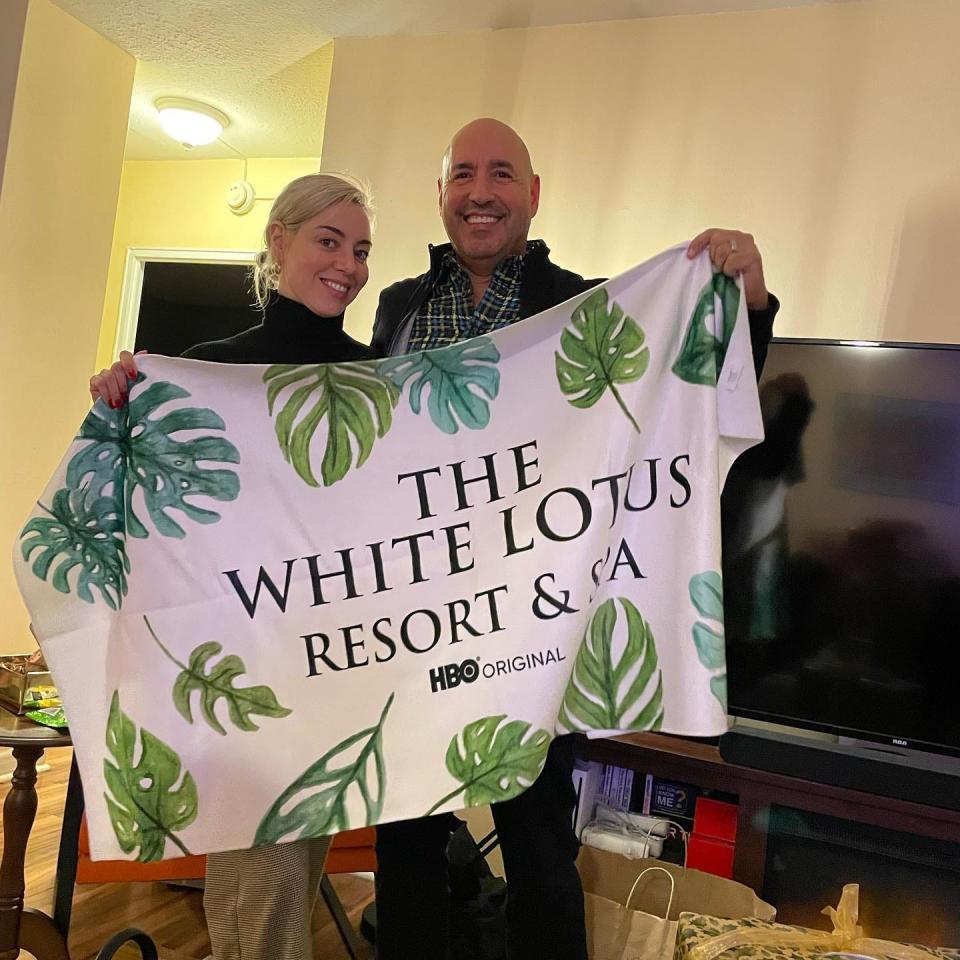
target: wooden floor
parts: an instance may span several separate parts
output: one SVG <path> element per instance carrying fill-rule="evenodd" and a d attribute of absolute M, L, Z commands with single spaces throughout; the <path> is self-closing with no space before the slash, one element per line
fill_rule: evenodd
<path fill-rule="evenodd" d="M 158 883 L 80 885 L 76 887 L 69 945 L 72 960 L 93 960 L 102 944 L 115 933 L 128 926 L 137 926 L 154 937 L 163 960 L 201 960 L 211 953 L 203 913 L 201 891 Z M 26 875 L 26 905 L 50 912 L 62 812 L 71 758 L 71 750 L 59 749 L 46 752 L 46 759 L 52 769 L 40 775 L 37 786 L 39 801 L 37 816 L 27 852 Z M 313 938 L 315 960 L 347 960 L 348 956 L 324 904 L 320 899 L 314 915 Z M 334 875 L 331 880 L 355 926 L 359 925 L 360 913 L 373 897 L 372 882 L 348 875 Z M 131 960 L 140 956 L 138 949 L 130 947 L 117 954 L 118 959 Z M 0 804 L 6 795 L 9 784 L 0 785 Z"/>

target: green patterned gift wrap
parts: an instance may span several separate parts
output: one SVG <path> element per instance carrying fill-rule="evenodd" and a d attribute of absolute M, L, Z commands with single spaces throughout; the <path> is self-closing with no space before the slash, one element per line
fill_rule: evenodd
<path fill-rule="evenodd" d="M 928 947 L 870 938 L 859 924 L 859 884 L 846 884 L 838 908 L 826 907 L 822 912 L 832 920 L 833 931 L 818 930 L 754 919 L 729 920 L 688 912 L 680 913 L 674 960 L 812 960 L 832 956 L 875 958 L 881 960 L 960 960 L 960 950 Z"/>

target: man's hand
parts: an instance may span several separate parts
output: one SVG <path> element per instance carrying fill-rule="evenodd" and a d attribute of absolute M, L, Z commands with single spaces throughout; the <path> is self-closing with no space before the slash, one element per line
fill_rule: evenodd
<path fill-rule="evenodd" d="M 700 233 L 689 245 L 687 255 L 692 259 L 709 247 L 710 260 L 729 277 L 740 276 L 747 306 L 752 310 L 764 310 L 769 304 L 769 296 L 764 279 L 761 255 L 751 234 L 725 229 L 711 228 Z"/>

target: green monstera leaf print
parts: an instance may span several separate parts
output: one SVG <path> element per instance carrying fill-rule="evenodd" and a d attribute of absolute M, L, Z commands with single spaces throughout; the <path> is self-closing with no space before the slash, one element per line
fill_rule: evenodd
<path fill-rule="evenodd" d="M 653 633 L 631 601 L 625 598 L 605 600 L 593 616 L 579 650 L 557 722 L 568 732 L 595 730 L 658 730 L 663 722 L 662 678 Z M 620 606 L 625 621 L 617 637 L 618 616 L 617 602 Z"/>
<path fill-rule="evenodd" d="M 31 570 L 43 580 L 57 556 L 64 556 L 54 574 L 53 585 L 62 592 L 69 592 L 68 572 L 78 566 L 77 595 L 86 602 L 95 602 L 90 586 L 98 587 L 105 602 L 115 610 L 121 606 L 130 567 L 125 550 L 125 536 L 148 537 L 148 531 L 132 506 L 135 492 L 140 488 L 146 509 L 158 533 L 182 539 L 186 532 L 167 511 L 177 510 L 196 523 L 215 523 L 221 514 L 192 503 L 197 496 L 224 501 L 236 499 L 240 485 L 235 471 L 200 466 L 212 462 L 239 463 L 239 451 L 224 437 L 209 435 L 176 439 L 184 431 L 224 430 L 224 423 L 213 410 L 191 407 L 174 409 L 158 417 L 151 416 L 164 404 L 191 396 L 187 391 L 167 381 L 150 384 L 120 410 L 110 410 L 102 401 L 97 403 L 84 421 L 76 440 L 85 443 L 68 462 L 65 487 L 54 495 L 52 507 L 41 505 L 53 518 L 34 517 L 21 532 L 21 548 L 25 561 L 41 547 Z M 141 373 L 137 385 L 147 379 Z"/>
<path fill-rule="evenodd" d="M 320 757 L 277 798 L 259 825 L 252 845 L 273 843 L 323 835 L 350 829 L 348 797 L 351 788 L 356 789 L 363 801 L 366 813 L 365 826 L 376 823 L 382 811 L 386 786 L 386 771 L 382 745 L 382 735 L 385 719 L 395 697 L 391 693 L 376 724 L 349 737 Z"/>
<path fill-rule="evenodd" d="M 724 613 L 722 579 L 721 574 L 715 571 L 706 571 L 692 577 L 689 584 L 690 598 L 699 614 L 717 625 L 702 621 L 695 622 L 692 630 L 694 642 L 700 662 L 709 670 L 714 671 L 710 681 L 710 689 L 725 711 L 727 706 L 727 681 L 724 630 Z"/>
<path fill-rule="evenodd" d="M 225 430 L 224 421 L 209 408 L 180 407 L 158 417 L 151 416 L 164 404 L 191 396 L 188 391 L 170 382 L 158 381 L 141 391 L 119 410 L 111 410 L 99 402 L 85 419 L 77 439 L 93 441 L 72 458 L 67 469 L 67 485 L 75 489 L 89 487 L 102 494 L 109 485 L 114 496 L 124 495 L 127 533 L 138 538 L 148 537 L 148 531 L 133 509 L 133 496 L 138 487 L 142 492 L 146 509 L 157 531 L 166 537 L 183 538 L 186 532 L 167 511 L 177 510 L 196 523 L 215 523 L 221 514 L 195 505 L 192 498 L 203 497 L 232 502 L 239 494 L 238 476 L 233 470 L 205 468 L 200 464 L 212 462 L 239 463 L 239 451 L 224 437 L 210 435 L 178 440 L 175 435 L 184 431 Z"/>
<path fill-rule="evenodd" d="M 221 700 L 226 701 L 229 719 L 240 730 L 255 731 L 260 728 L 251 720 L 252 715 L 281 718 L 290 714 L 291 710 L 280 705 L 272 688 L 263 685 L 243 687 L 234 686 L 235 680 L 247 671 L 240 656 L 230 655 L 222 658 L 218 664 L 212 666 L 209 661 L 221 653 L 222 645 L 213 641 L 204 642 L 191 653 L 188 664 L 184 664 L 173 655 L 158 637 L 146 616 L 144 622 L 149 632 L 162 651 L 180 670 L 173 688 L 173 701 L 177 710 L 189 723 L 193 723 L 192 694 L 199 693 L 199 706 L 205 720 L 219 734 L 226 735 L 226 731 L 216 715 L 216 705 Z"/>
<path fill-rule="evenodd" d="M 467 725 L 459 736 L 453 737 L 447 750 L 445 761 L 448 772 L 461 783 L 458 787 L 442 798 L 427 812 L 428 816 L 462 792 L 465 804 L 469 806 L 507 800 L 519 794 L 535 781 L 543 766 L 551 738 L 545 730 L 532 731 L 529 723 L 518 720 L 506 721 L 506 715 L 483 717 Z"/>
<path fill-rule="evenodd" d="M 591 408 L 608 389 L 635 429 L 640 432 L 638 424 L 625 403 L 617 385 L 635 382 L 643 376 L 649 363 L 649 349 L 644 346 L 645 335 L 636 321 L 624 313 L 618 304 L 609 302 L 606 289 L 599 289 L 586 298 L 573 313 L 570 326 L 561 333 L 561 352 L 555 353 L 556 373 L 561 390 L 572 405 L 581 408 Z"/>
<path fill-rule="evenodd" d="M 500 354 L 494 342 L 489 337 L 478 337 L 465 342 L 434 350 L 392 358 L 381 362 L 378 367 L 381 375 L 388 377 L 401 391 L 410 380 L 409 400 L 411 409 L 417 416 L 421 413 L 424 389 L 428 391 L 427 408 L 431 420 L 443 433 L 456 434 L 461 424 L 468 429 L 484 429 L 490 421 L 490 403 L 499 395 L 500 375 L 496 365 L 500 359 Z"/>
<path fill-rule="evenodd" d="M 135 724 L 121 709 L 118 690 L 112 696 L 106 734 L 106 745 L 114 761 L 104 760 L 104 773 L 109 793 L 104 795 L 113 828 L 121 849 L 128 854 L 138 850 L 137 860 L 146 862 L 163 859 L 167 842 L 172 842 L 184 856 L 190 852 L 176 834 L 197 819 L 198 799 L 196 786 L 189 772 L 183 772 L 180 758 L 175 751 L 147 731 L 141 729 L 139 737 L 139 758 L 136 758 L 138 734 Z"/>
<path fill-rule="evenodd" d="M 378 375 L 376 365 L 364 363 L 334 364 L 301 366 L 280 364 L 269 367 L 262 378 L 267 385 L 268 410 L 272 416 L 279 396 L 289 388 L 294 388 L 276 418 L 275 430 L 282 453 L 303 480 L 313 486 L 319 486 L 311 464 L 310 447 L 320 423 L 326 419 L 328 429 L 321 471 L 322 485 L 329 486 L 344 478 L 354 464 L 354 447 L 356 451 L 356 468 L 361 467 L 371 454 L 376 439 L 384 437 L 392 425 L 392 414 L 399 398 L 399 392 L 391 381 Z M 316 400 L 304 415 L 300 416 L 311 397 Z"/>
<path fill-rule="evenodd" d="M 680 353 L 672 368 L 673 372 L 682 379 L 692 384 L 716 386 L 735 325 L 739 305 L 740 291 L 735 280 L 718 270 L 702 290 L 688 325 Z M 721 303 L 722 317 L 716 317 L 716 299 L 718 295 Z M 707 323 L 712 320 L 716 332 L 712 332 Z"/>
<path fill-rule="evenodd" d="M 98 497 L 89 492 L 60 489 L 54 496 L 51 507 L 41 506 L 51 517 L 36 517 L 28 522 L 21 533 L 21 553 L 25 561 L 33 560 L 31 570 L 39 578 L 45 580 L 56 562 L 51 584 L 62 593 L 70 593 L 70 573 L 76 570 L 76 591 L 79 598 L 91 604 L 95 599 L 91 588 L 95 588 L 111 609 L 118 610 L 127 591 L 127 574 L 131 567 L 125 551 L 123 514 L 112 497 Z"/>

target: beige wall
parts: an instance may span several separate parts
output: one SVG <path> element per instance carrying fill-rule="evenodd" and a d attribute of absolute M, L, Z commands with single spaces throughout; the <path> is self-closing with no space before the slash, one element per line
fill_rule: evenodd
<path fill-rule="evenodd" d="M 764 252 L 769 284 L 785 303 L 778 329 L 782 334 L 957 341 L 952 285 L 960 233 L 960 76 L 957 66 L 960 8 L 956 0 L 868 0 L 858 3 L 736 14 L 473 33 L 444 37 L 338 40 L 325 131 L 324 166 L 347 167 L 372 179 L 380 212 L 369 289 L 347 315 L 354 330 L 368 331 L 379 287 L 425 269 L 425 242 L 445 239 L 436 212 L 435 181 L 441 152 L 454 129 L 474 116 L 491 114 L 512 123 L 525 136 L 543 180 L 543 196 L 532 234 L 547 239 L 559 263 L 589 275 L 613 274 L 713 224 L 753 230 Z"/>
<path fill-rule="evenodd" d="M 125 262 L 129 248 L 151 248 L 257 250 L 272 200 L 290 179 L 318 170 L 319 158 L 249 159 L 246 174 L 259 197 L 250 213 L 238 216 L 229 211 L 226 201 L 227 188 L 244 174 L 244 166 L 241 160 L 134 161 L 124 162 L 96 363 L 98 369 L 113 361 Z"/>
<path fill-rule="evenodd" d="M 9 0 L 0 6 L 0 189 L 2 189 L 3 175 L 19 65 L 27 8 L 27 0 Z"/>
<path fill-rule="evenodd" d="M 0 202 L 0 406 L 0 550 L 5 558 L 0 563 L 0 653 L 33 648 L 27 628 L 27 615 L 14 584 L 9 552 L 33 503 L 62 456 L 88 405 L 86 384 L 92 369 L 98 337 L 134 69 L 134 59 L 45 0 L 31 0 L 28 8 Z"/>

